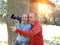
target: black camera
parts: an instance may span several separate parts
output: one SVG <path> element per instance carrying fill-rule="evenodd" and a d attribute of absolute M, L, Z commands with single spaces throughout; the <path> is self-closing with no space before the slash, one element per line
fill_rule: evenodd
<path fill-rule="evenodd" d="M 21 19 L 22 21 L 21 17 L 17 16 L 16 17 L 13 13 L 11 16 L 11 19 L 17 19 L 21 24 Z"/>

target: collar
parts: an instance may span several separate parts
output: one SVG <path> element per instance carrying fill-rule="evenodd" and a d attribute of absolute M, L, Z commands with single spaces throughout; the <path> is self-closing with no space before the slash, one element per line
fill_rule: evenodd
<path fill-rule="evenodd" d="M 38 20 L 35 20 L 33 24 L 31 25 L 36 25 L 34 24 L 38 23 Z"/>

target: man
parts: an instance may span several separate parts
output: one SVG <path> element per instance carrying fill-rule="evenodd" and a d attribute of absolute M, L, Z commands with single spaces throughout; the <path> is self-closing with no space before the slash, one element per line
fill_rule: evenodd
<path fill-rule="evenodd" d="M 21 35 L 30 37 L 30 45 L 44 45 L 43 37 L 42 32 L 42 27 L 41 23 L 38 19 L 38 15 L 34 12 L 31 12 L 29 15 L 29 23 L 33 24 L 32 25 L 32 29 L 29 31 L 24 31 L 20 29 L 15 28 L 17 27 L 12 27 L 12 30 L 15 31 L 15 32 L 20 34 Z"/>

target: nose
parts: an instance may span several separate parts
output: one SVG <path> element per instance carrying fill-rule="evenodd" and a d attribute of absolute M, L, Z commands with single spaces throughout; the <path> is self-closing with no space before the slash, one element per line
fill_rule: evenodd
<path fill-rule="evenodd" d="M 28 19 L 31 20 L 31 18 Z"/>

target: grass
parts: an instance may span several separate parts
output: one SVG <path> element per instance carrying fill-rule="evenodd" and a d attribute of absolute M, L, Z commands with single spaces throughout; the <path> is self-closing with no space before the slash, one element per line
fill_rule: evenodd
<path fill-rule="evenodd" d="M 0 41 L 0 45 L 8 45 L 7 41 Z"/>

